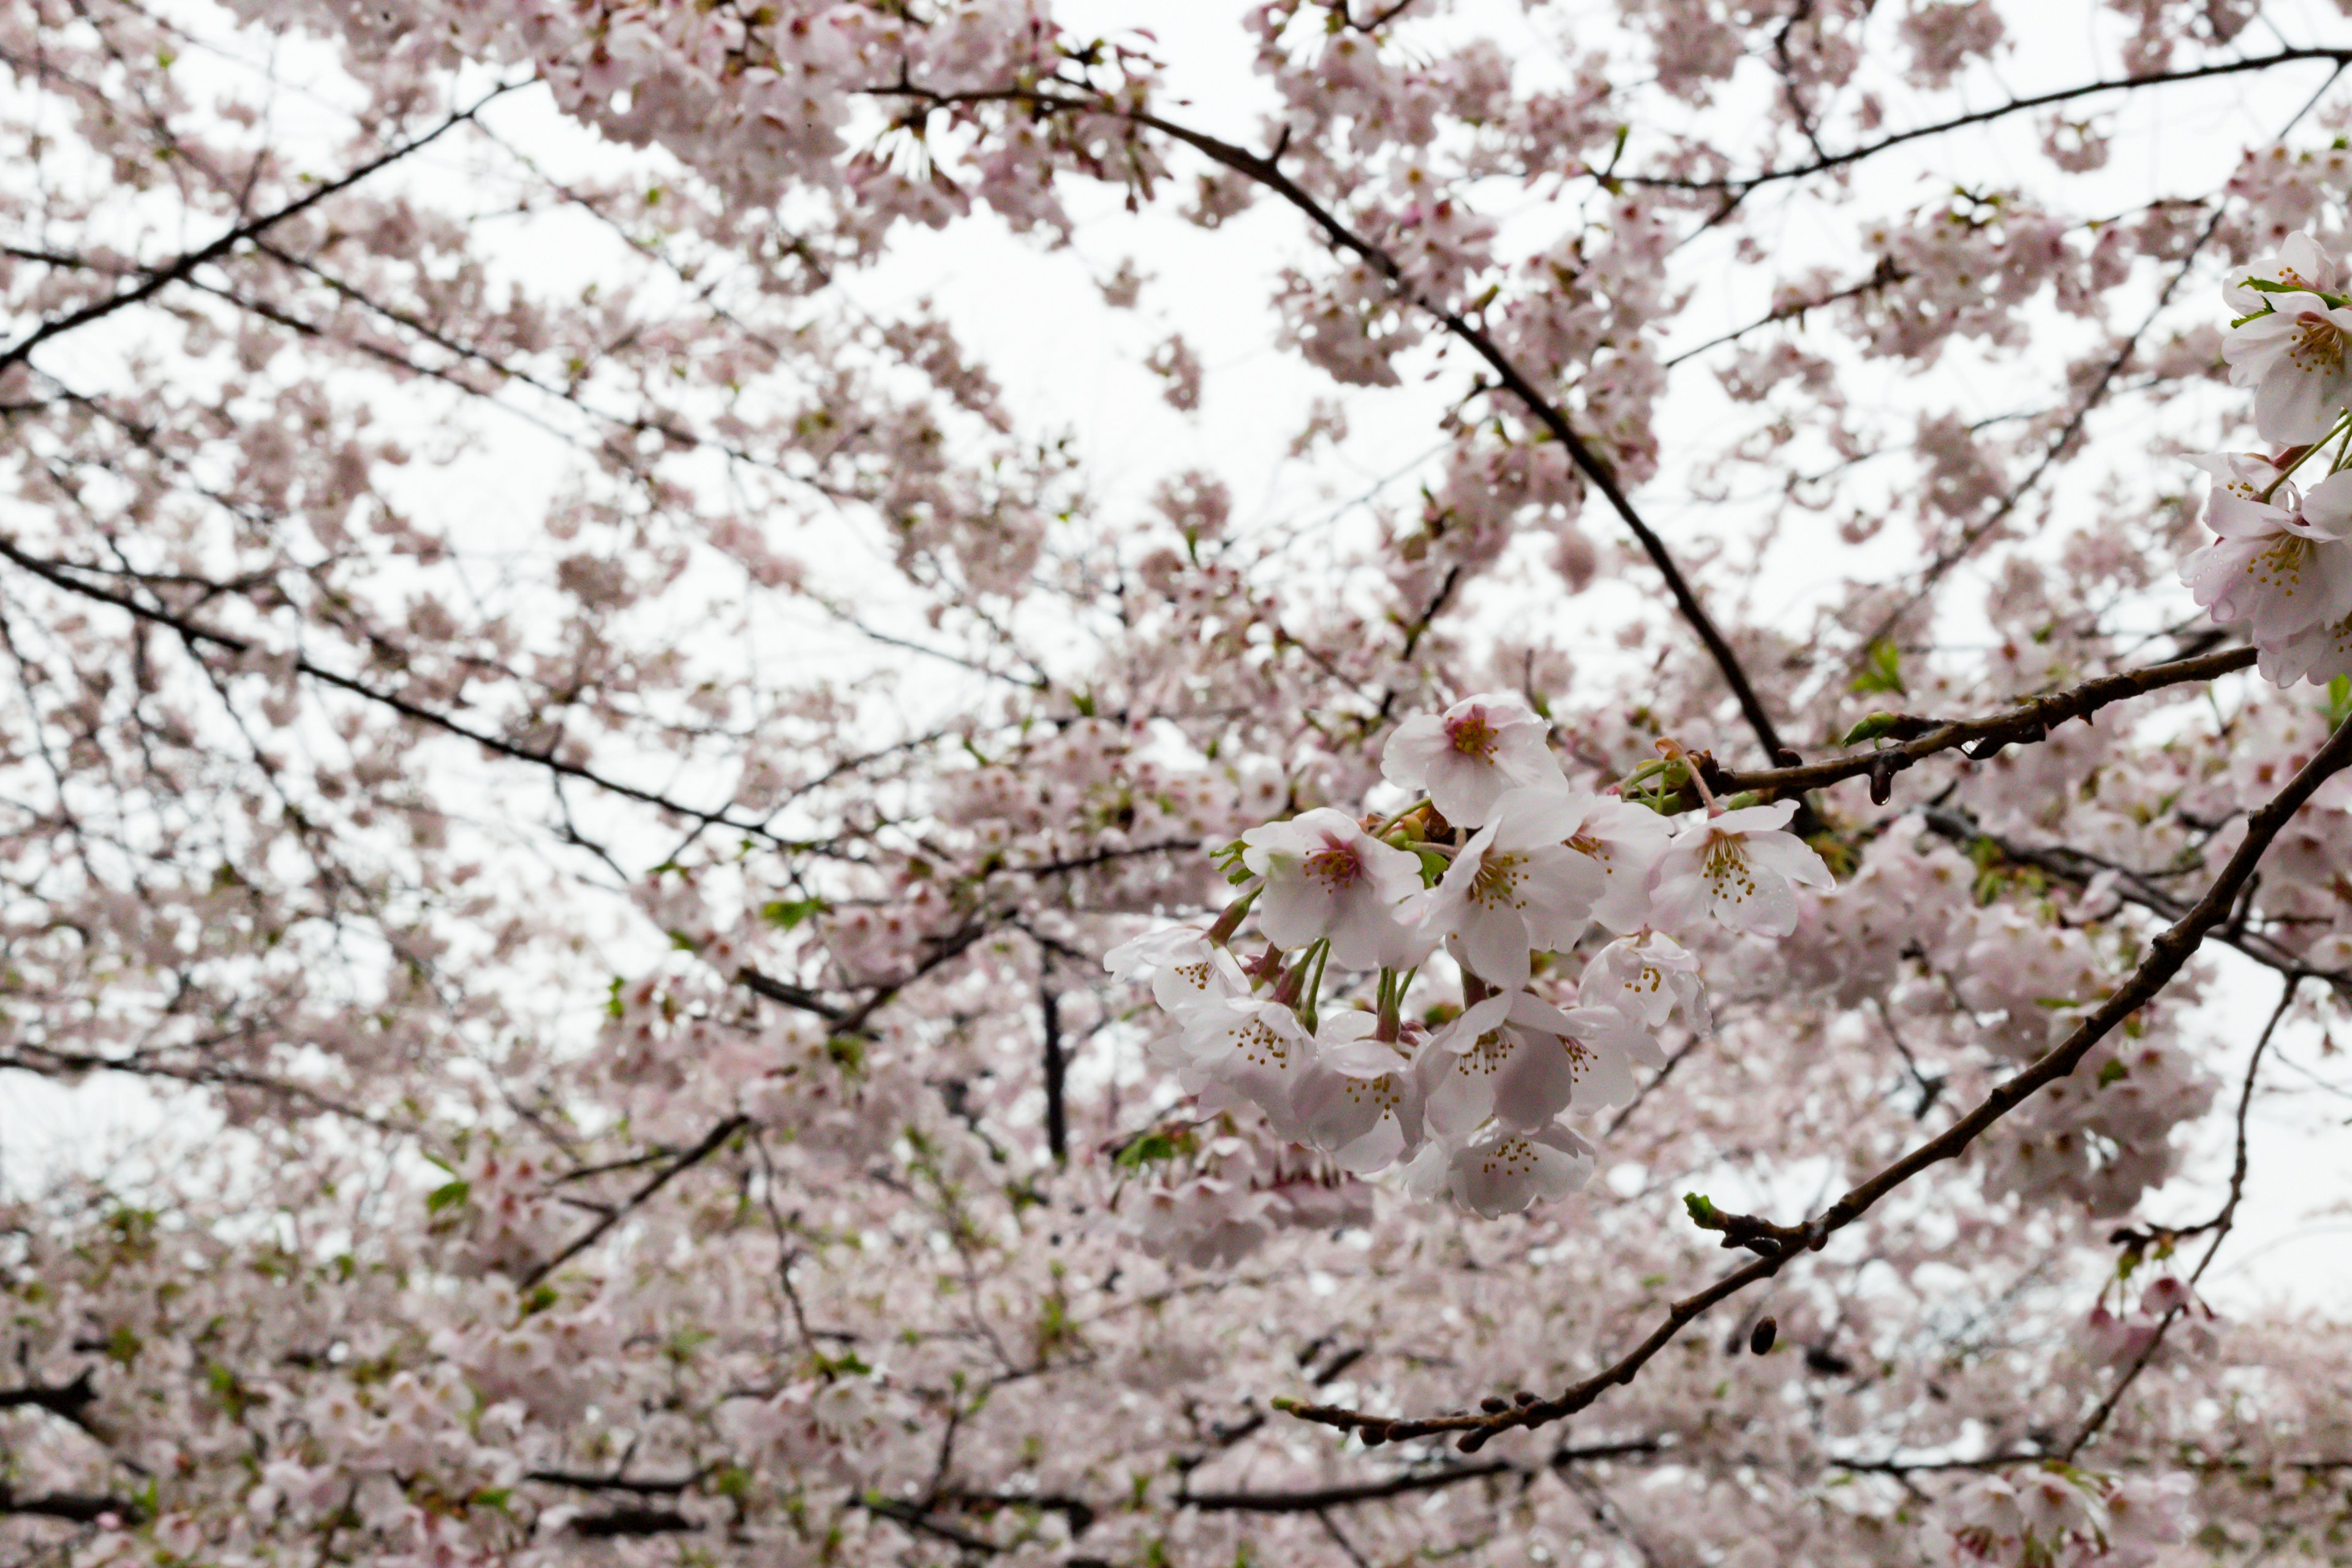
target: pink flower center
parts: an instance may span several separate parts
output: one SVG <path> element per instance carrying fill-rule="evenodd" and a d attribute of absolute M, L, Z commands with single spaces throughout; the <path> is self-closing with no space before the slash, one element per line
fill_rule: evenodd
<path fill-rule="evenodd" d="M 1485 762 L 1492 762 L 1499 742 L 1499 733 L 1489 721 L 1483 708 L 1473 708 L 1468 713 L 1445 721 L 1445 728 L 1453 748 L 1456 752 Z"/>
<path fill-rule="evenodd" d="M 1334 892 L 1364 879 L 1365 873 L 1360 855 L 1355 847 L 1345 843 L 1327 840 L 1325 847 L 1306 856 L 1302 864 L 1305 874 L 1310 879 L 1320 881 Z"/>

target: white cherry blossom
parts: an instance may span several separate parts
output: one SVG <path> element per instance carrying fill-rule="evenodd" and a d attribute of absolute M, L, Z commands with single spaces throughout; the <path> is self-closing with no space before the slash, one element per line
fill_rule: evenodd
<path fill-rule="evenodd" d="M 2233 384 L 2254 387 L 2253 418 L 2263 439 L 2287 444 L 2314 442 L 2326 434 L 2352 396 L 2352 364 L 2347 364 L 2347 347 L 2352 341 L 2352 311 L 2322 290 L 2313 274 L 2332 276 L 2333 266 L 2304 235 L 2291 237 L 2288 249 L 2227 289 L 2232 306 L 2251 312 L 2233 325 L 2222 345 Z M 2286 287 L 2264 290 L 2250 286 L 2254 277 Z"/>
<path fill-rule="evenodd" d="M 1528 993 L 1493 995 L 1473 1005 L 1431 1039 L 1421 1062 L 1427 1093 L 1426 1117 L 1431 1129 L 1447 1137 L 1461 1138 L 1490 1119 L 1512 1127 L 1538 1127 L 1573 1105 L 1581 1111 L 1627 1101 L 1634 1091 L 1631 1063 L 1637 1058 L 1654 1063 L 1660 1059 L 1652 1037 L 1616 1008 L 1580 1006 L 1564 1011 Z"/>
<path fill-rule="evenodd" d="M 2223 299 L 2232 311 L 2240 315 L 2257 313 L 2271 306 L 2277 290 L 2253 288 L 2255 281 L 2273 285 L 2285 289 L 2319 294 L 2334 293 L 2340 268 L 2307 234 L 2300 231 L 2287 235 L 2278 254 L 2263 258 L 2222 286 Z"/>
<path fill-rule="evenodd" d="M 1545 741 L 1549 727 L 1519 695 L 1507 693 L 1481 693 L 1458 701 L 1440 715 L 1418 715 L 1402 722 L 1386 742 L 1381 764 L 1382 776 L 1403 788 L 1425 793 L 1450 823 L 1470 828 L 1483 825 L 1506 790 L 1560 781 L 1559 767 Z"/>
<path fill-rule="evenodd" d="M 1652 1031 L 1663 1026 L 1677 1005 L 1687 1026 L 1700 1035 L 1712 1034 L 1711 1015 L 1697 959 L 1667 934 L 1645 930 L 1605 945 L 1588 963 L 1579 985 L 1580 999 L 1590 1004 L 1612 1005 Z"/>
<path fill-rule="evenodd" d="M 1358 1009 L 1325 1017 L 1316 1035 L 1318 1070 L 1304 1082 L 1294 1100 L 1303 1141 L 1328 1152 L 1342 1169 L 1360 1175 L 1380 1171 L 1409 1153 L 1422 1142 L 1424 1090 L 1409 1055 L 1393 1043 L 1371 1037 L 1378 1023 L 1373 1015 Z"/>
<path fill-rule="evenodd" d="M 1583 1187 L 1597 1163 L 1593 1145 L 1568 1128 L 1555 1123 L 1531 1130 L 1515 1130 L 1496 1125 L 1459 1146 L 1431 1142 L 1406 1167 L 1407 1189 L 1425 1197 L 1446 1195 L 1460 1208 L 1488 1219 L 1521 1211 L 1538 1202 L 1555 1201 Z"/>
<path fill-rule="evenodd" d="M 2315 624 L 2259 649 L 2259 668 L 2265 679 L 2286 687 L 2305 679 L 2323 686 L 2340 677 L 2352 676 L 2352 614 L 2344 618 Z"/>
<path fill-rule="evenodd" d="M 1530 951 L 1564 951 L 1572 946 L 1588 924 L 1592 908 L 1607 889 L 1607 877 L 1596 861 L 1564 846 L 1580 817 L 1580 803 L 1559 792 L 1531 788 L 1508 791 L 1497 800 L 1492 819 L 1462 848 L 1427 901 L 1424 928 L 1433 935 L 1448 934 L 1457 938 L 1472 969 L 1491 985 L 1510 992 L 1525 986 L 1530 973 Z"/>
<path fill-rule="evenodd" d="M 1567 840 L 1568 847 L 1590 858 L 1604 874 L 1604 892 L 1592 907 L 1593 920 L 1620 935 L 1640 930 L 1649 922 L 1651 881 L 1656 864 L 1670 841 L 1672 830 L 1666 819 L 1652 809 L 1612 795 L 1572 792 L 1570 797 L 1580 805 L 1580 816 Z"/>
<path fill-rule="evenodd" d="M 1730 931 L 1778 937 L 1794 931 L 1798 921 L 1797 885 L 1828 889 L 1834 881 L 1817 852 L 1784 829 L 1797 809 L 1794 801 L 1783 801 L 1697 818 L 1676 835 L 1659 862 L 1652 895 L 1653 912 L 1661 923 L 1688 929 L 1705 915 Z"/>
<path fill-rule="evenodd" d="M 1374 839 L 1357 821 L 1333 807 L 1319 807 L 1289 820 L 1250 829 L 1243 835 L 1244 866 L 1266 880 L 1255 914 L 1267 939 L 1287 952 L 1328 937 L 1331 961 L 1344 968 L 1359 970 L 1410 966 L 1426 955 L 1434 942 L 1415 931 L 1423 890 L 1418 857 Z"/>
<path fill-rule="evenodd" d="M 2327 476 L 2303 494 L 2263 458 L 2238 453 L 2196 459 L 2215 477 L 2207 524 L 2219 537 L 2189 556 L 2179 575 L 2195 598 L 2221 625 L 2248 624 L 2257 647 L 2269 648 L 2314 626 L 2330 625 L 2352 613 L 2352 471 Z"/>
<path fill-rule="evenodd" d="M 1163 1010 L 1181 1021 L 1196 1010 L 1235 997 L 1247 997 L 1252 987 L 1229 951 L 1209 942 L 1204 932 L 1191 927 L 1175 927 L 1146 933 L 1109 950 L 1104 957 L 1105 967 L 1118 979 L 1133 982 L 1149 976 L 1155 999 Z"/>
<path fill-rule="evenodd" d="M 1187 1023 L 1180 1047 L 1181 1080 L 1188 1090 L 1197 1094 L 1213 1086 L 1256 1104 L 1284 1140 L 1297 1140 L 1300 1127 L 1296 1103 L 1301 1089 L 1316 1069 L 1316 1043 L 1291 1007 L 1271 1001 L 1234 998 L 1195 1012 Z"/>

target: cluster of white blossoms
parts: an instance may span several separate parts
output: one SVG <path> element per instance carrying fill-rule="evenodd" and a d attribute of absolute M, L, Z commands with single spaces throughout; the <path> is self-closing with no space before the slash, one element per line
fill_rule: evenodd
<path fill-rule="evenodd" d="M 2280 448 L 2273 454 L 2214 453 L 2193 459 L 2214 478 L 2206 524 L 2218 537 L 2193 553 L 2182 566 L 2181 578 L 2218 624 L 2244 629 L 2258 647 L 2262 674 L 2283 686 L 2352 675 L 2352 297 L 2339 291 L 2339 265 L 2305 234 L 2289 235 L 2280 251 L 2224 288 L 2224 298 L 2236 312 L 2223 350 L 2234 384 L 2253 387 L 2255 432 Z"/>
<path fill-rule="evenodd" d="M 2183 1475 L 2126 1479 L 2096 1474 L 2053 1460 L 2023 1473 L 1986 1475 L 1948 1499 L 1944 1508 L 1954 1568 L 2140 1568 L 2156 1561 L 2164 1547 L 2186 1534 L 2185 1500 L 2191 1484 Z"/>
<path fill-rule="evenodd" d="M 1159 930 L 1117 948 L 1106 959 L 1114 974 L 1149 981 L 1175 1027 L 1154 1049 L 1209 1113 L 1255 1104 L 1280 1138 L 1326 1153 L 1340 1169 L 1362 1176 L 1400 1164 L 1409 1189 L 1491 1218 L 1575 1190 L 1591 1172 L 1595 1149 L 1562 1119 L 1626 1103 L 1636 1091 L 1635 1067 L 1664 1064 L 1657 1035 L 1676 1014 L 1696 1033 L 1711 1027 L 1696 957 L 1675 939 L 1710 922 L 1730 932 L 1778 938 L 1796 929 L 1799 886 L 1830 886 L 1822 860 L 1787 829 L 1795 803 L 1723 807 L 1684 763 L 1652 764 L 1635 778 L 1676 765 L 1706 805 L 1677 827 L 1651 805 L 1570 787 L 1547 743 L 1548 723 L 1514 694 L 1482 694 L 1400 725 L 1385 747 L 1382 775 L 1419 797 L 1398 813 L 1360 819 L 1328 805 L 1248 830 L 1226 853 L 1240 895 L 1212 928 Z M 1576 952 L 1591 931 L 1597 945 L 1570 988 L 1552 958 Z M 1234 947 L 1250 918 L 1265 945 L 1245 960 Z M 1444 999 L 1412 993 L 1443 978 Z"/>

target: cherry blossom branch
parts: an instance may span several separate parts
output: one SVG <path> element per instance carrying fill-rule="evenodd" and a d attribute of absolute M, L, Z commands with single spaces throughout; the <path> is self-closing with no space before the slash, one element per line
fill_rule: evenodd
<path fill-rule="evenodd" d="M 450 115 L 426 133 L 389 149 L 334 180 L 324 182 L 286 205 L 228 229 L 210 242 L 146 273 L 139 284 L 44 322 L 0 352 L 0 374 L 23 362 L 40 344 L 149 299 L 206 264 L 226 256 L 243 244 L 356 185 L 375 174 L 429 145 L 452 130 L 475 119 L 490 102 L 530 83 L 520 81 L 500 84 L 467 107 Z"/>
<path fill-rule="evenodd" d="M 1965 815 L 1931 806 L 1920 814 L 1925 825 L 1931 830 L 1960 845 L 1987 844 L 2012 863 L 2033 868 L 2077 885 L 2086 885 L 2101 872 L 2116 871 L 2115 892 L 2125 901 L 2169 920 L 2179 920 L 2188 905 L 2150 882 L 2148 874 L 2115 865 L 2068 847 L 2040 847 L 2021 844 L 1988 830 Z M 2263 932 L 2247 931 L 2243 904 L 2212 937 L 2285 977 L 2321 980 L 2341 992 L 2352 991 L 2352 970 L 2331 970 L 2311 965 Z"/>
<path fill-rule="evenodd" d="M 1768 756 L 1777 761 L 1786 750 L 1771 718 L 1731 646 L 1703 605 L 1664 542 L 1635 509 L 1611 468 L 1573 428 L 1566 416 L 1491 337 L 1459 313 L 1421 292 L 1391 254 L 1351 227 L 1279 168 L 1276 160 L 1148 111 L 1103 100 L 1081 100 L 1032 89 L 1008 89 L 970 93 L 940 92 L 902 83 L 866 89 L 875 96 L 908 98 L 943 108 L 988 100 L 1018 102 L 1041 110 L 1100 115 L 1159 132 L 1273 192 L 1307 218 L 1334 247 L 1363 260 L 1380 273 L 1398 297 L 1426 313 L 1486 363 L 1510 393 L 1561 447 L 1577 468 L 1605 499 L 1663 577 L 1681 616 L 1701 639 Z"/>
<path fill-rule="evenodd" d="M 2277 1030 L 2295 999 L 2302 981 L 2291 977 L 2256 1042 L 2246 1070 L 2235 1114 L 2235 1156 L 2225 1201 L 2216 1216 L 2195 1228 L 2213 1233 L 2188 1282 L 2189 1299 L 2167 1310 L 2131 1363 L 2118 1375 L 2110 1390 L 2057 1456 L 2067 1463 L 2103 1429 L 2130 1387 L 2159 1351 L 2171 1326 L 2193 1306 L 2195 1287 L 2207 1272 L 2233 1226 L 2250 1168 L 2248 1120 L 2263 1059 Z"/>
<path fill-rule="evenodd" d="M 2007 712 L 1979 720 L 1941 721 L 1904 714 L 1874 715 L 1865 724 L 1900 743 L 1867 752 L 1776 769 L 1727 771 L 1702 754 L 1699 768 L 1710 788 L 1724 794 L 1752 791 L 1785 795 L 1821 788 L 1855 777 L 1867 777 L 1874 804 L 1885 804 L 1894 775 L 1938 752 L 1962 747 L 1969 761 L 1985 761 L 2008 746 L 2040 742 L 2056 726 L 2074 718 L 2089 722 L 2097 711 L 2118 701 L 2181 684 L 2215 679 L 2253 666 L 2258 650 L 2246 647 L 2105 675 L 2053 694 L 2025 699 Z"/>
<path fill-rule="evenodd" d="M 1801 179 L 1848 166 L 1900 145 L 2001 120 L 2012 115 L 2108 92 L 2134 90 L 2263 71 L 2305 61 L 2328 61 L 2340 68 L 2352 64 L 2352 48 L 2286 47 L 2268 55 L 2121 79 L 2107 79 L 2007 100 L 2001 104 L 1896 132 L 1803 163 L 1765 171 L 1746 177 L 1708 180 L 1619 174 L 1613 177 L 1626 184 L 1699 192 L 1732 193 L 1737 200 L 1767 184 Z"/>
<path fill-rule="evenodd" d="M 1176 1505 L 1202 1511 L 1235 1511 L 1259 1513 L 1307 1512 L 1416 1494 L 1484 1478 L 1506 1476 L 1526 1477 L 1586 1461 L 1656 1455 L 1665 1447 L 1660 1438 L 1648 1437 L 1558 1449 L 1538 1467 L 1503 1459 L 1408 1472 L 1376 1481 L 1287 1491 L 1235 1490 L 1179 1493 Z"/>
<path fill-rule="evenodd" d="M 2070 416 L 2028 473 L 2006 493 L 1991 513 L 1964 529 L 1958 540 L 1937 553 L 1903 602 L 1886 615 L 1859 646 L 1848 662 L 1853 668 L 1927 598 L 1945 575 L 1998 528 L 2072 447 L 2095 408 L 2100 405 L 2190 272 L 2197 258 L 2218 231 L 2228 211 L 2227 199 L 2216 199 L 2209 220 L 2185 250 L 2157 299 L 2077 402 Z M 2335 69 L 2271 138 L 2278 142 L 2315 107 L 2352 62 L 2352 51 L 2287 51 L 2300 58 L 2333 59 Z M 2209 67 L 2203 74 L 2227 74 L 2226 70 Z M 2183 73 L 2181 80 L 2200 73 Z"/>
<path fill-rule="evenodd" d="M 1861 281 L 1829 294 L 1783 304 L 1745 325 L 1707 340 L 1661 361 L 1661 369 L 1670 370 L 1713 349 L 1731 343 L 1765 328 L 1851 299 L 1859 298 L 1907 279 L 1909 275 L 1895 265 L 1891 257 L 1883 256 L 1872 274 Z"/>
<path fill-rule="evenodd" d="M 1958 539 L 1942 550 L 1920 572 L 1918 580 L 1900 604 L 1882 616 L 1872 631 L 1859 642 L 1847 665 L 1857 666 L 1881 642 L 1892 637 L 1908 616 L 1927 600 L 1945 576 L 2009 518 L 2052 468 L 2070 452 L 2092 414 L 2101 404 L 2189 273 L 2198 255 L 2219 229 L 2228 209 L 2225 202 L 2216 201 L 2210 218 L 2183 255 L 2153 304 L 2080 397 L 2054 438 L 2046 443 L 2032 468 L 2005 493 L 1991 512 L 1963 529 Z M 2318 100 L 2315 94 L 2279 132 L 2283 136 Z"/>
<path fill-rule="evenodd" d="M 110 1513 L 132 1523 L 144 1518 L 144 1510 L 132 1500 L 95 1494 L 55 1493 L 21 1497 L 15 1494 L 5 1482 L 0 1482 L 0 1515 L 40 1517 L 83 1524 L 92 1523 Z"/>
<path fill-rule="evenodd" d="M 676 1177 L 700 1163 L 720 1150 L 735 1134 L 751 1124 L 749 1118 L 739 1115 L 721 1120 L 699 1142 L 677 1155 L 579 1236 L 551 1256 L 525 1271 L 518 1280 L 518 1287 L 526 1291 L 597 1241 L 617 1223 L 655 1196 Z"/>
<path fill-rule="evenodd" d="M 2070 1075 L 2091 1049 L 2162 991 L 2230 912 L 2239 893 L 2278 834 L 2326 782 L 2352 763 L 2352 721 L 2347 721 L 2271 801 L 2250 816 L 2243 840 L 2196 904 L 2150 942 L 2149 956 L 2057 1046 L 1992 1089 L 1977 1106 L 1942 1132 L 1848 1191 L 1824 1212 L 1801 1226 L 1771 1227 L 1779 1233 L 1764 1241 L 1773 1250 L 1672 1306 L 1663 1322 L 1618 1361 L 1552 1398 L 1511 1403 L 1493 1398 L 1481 1412 L 1397 1419 L 1349 1408 L 1282 1401 L 1276 1406 L 1305 1421 L 1358 1432 L 1368 1444 L 1457 1434 L 1456 1447 L 1473 1453 L 1502 1431 L 1549 1425 L 1587 1408 L 1612 1386 L 1631 1383 L 1645 1363 L 1711 1306 L 1777 1273 L 1801 1251 L 1816 1249 L 1916 1174 L 1963 1153 L 1982 1133 L 2046 1085 Z"/>

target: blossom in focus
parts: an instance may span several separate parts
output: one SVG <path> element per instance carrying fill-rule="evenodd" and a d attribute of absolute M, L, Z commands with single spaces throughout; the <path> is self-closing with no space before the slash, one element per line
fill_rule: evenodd
<path fill-rule="evenodd" d="M 1526 1209 L 1536 1202 L 1554 1201 L 1581 1188 L 1589 1179 L 1596 1160 L 1593 1146 L 1572 1131 L 1555 1123 L 1528 1131 L 1496 1126 L 1457 1147 L 1437 1142 L 1427 1143 L 1406 1169 L 1408 1188 L 1425 1198 L 1446 1194 L 1462 1209 L 1488 1219 Z"/>
<path fill-rule="evenodd" d="M 1389 782 L 1426 795 L 1449 822 L 1472 828 L 1484 825 L 1506 790 L 1560 781 L 1559 767 L 1545 741 L 1549 726 L 1516 693 L 1485 693 L 1464 699 L 1439 715 L 1418 715 L 1403 721 L 1390 737 L 1382 753 L 1381 773 Z"/>
<path fill-rule="evenodd" d="M 2197 601 L 2221 625 L 2248 624 L 2257 647 L 2268 648 L 2309 627 L 2332 624 L 2352 614 L 2352 545 L 2344 542 L 2352 530 L 2352 472 L 2330 475 L 2303 494 L 2270 463 L 2250 454 L 2215 455 L 2197 459 L 2215 479 L 2206 522 L 2219 537 L 2190 555 L 2179 574 Z"/>
<path fill-rule="evenodd" d="M 1111 949 L 1104 957 L 1105 967 L 1118 979 L 1133 982 L 1149 977 L 1156 1001 L 1162 1009 L 1181 1021 L 1196 1010 L 1233 997 L 1247 997 L 1251 985 L 1228 951 L 1209 942 L 1204 932 L 1191 927 L 1176 927 L 1148 932 Z"/>
<path fill-rule="evenodd" d="M 1197 1011 L 1187 1022 L 1179 1049 L 1183 1087 L 1196 1094 L 1213 1084 L 1257 1105 L 1285 1141 L 1299 1138 L 1296 1101 L 1301 1087 L 1315 1069 L 1315 1044 L 1292 1008 L 1276 1003 L 1244 997 Z"/>
<path fill-rule="evenodd" d="M 1631 1063 L 1637 1058 L 1654 1063 L 1660 1059 L 1652 1037 L 1615 1008 L 1580 1006 L 1564 1011 L 1527 992 L 1486 997 L 1456 1018 L 1425 1047 L 1422 1067 L 1428 1093 L 1426 1116 L 1432 1131 L 1458 1139 L 1492 1118 L 1507 1127 L 1538 1127 L 1573 1105 L 1581 1110 L 1626 1102 L 1634 1091 Z"/>
<path fill-rule="evenodd" d="M 1572 796 L 1581 808 L 1580 819 L 1567 839 L 1568 847 L 1590 858 L 1604 873 L 1605 891 L 1593 906 L 1592 918 L 1612 931 L 1625 935 L 1649 924 L 1652 875 L 1673 833 L 1665 818 L 1649 808 L 1614 796 L 1578 793 Z"/>
<path fill-rule="evenodd" d="M 1592 859 L 1563 846 L 1580 815 L 1577 803 L 1559 792 L 1528 788 L 1508 791 L 1496 802 L 1492 818 L 1460 851 L 1426 903 L 1425 928 L 1431 935 L 1456 936 L 1473 969 L 1489 984 L 1508 992 L 1525 986 L 1530 973 L 1530 950 L 1564 951 L 1574 944 L 1608 885 L 1605 874 Z"/>
<path fill-rule="evenodd" d="M 2338 269 L 2335 261 L 2305 232 L 2288 234 L 2277 254 L 2262 259 L 2223 285 L 2223 299 L 2233 312 L 2242 315 L 2257 313 L 2271 306 L 2278 289 L 2324 294 L 2333 291 Z M 2275 286 L 2272 290 L 2252 287 L 2257 282 Z"/>
<path fill-rule="evenodd" d="M 1383 1169 L 1412 1152 L 1423 1140 L 1423 1089 L 1407 1054 L 1392 1043 L 1370 1037 L 1377 1024 L 1373 1015 L 1357 1009 L 1328 1016 L 1317 1032 L 1318 1069 L 1298 1089 L 1296 1105 L 1303 1142 L 1328 1152 L 1339 1167 L 1359 1176 Z"/>
<path fill-rule="evenodd" d="M 1662 923 L 1688 929 L 1704 914 L 1732 932 L 1780 937 L 1793 931 L 1799 920 L 1795 887 L 1830 888 L 1834 881 L 1817 852 L 1784 829 L 1797 809 L 1794 801 L 1781 801 L 1696 819 L 1676 836 L 1660 859 L 1651 897 L 1654 916 Z"/>
<path fill-rule="evenodd" d="M 1678 1005 L 1686 1026 L 1702 1036 L 1712 1032 L 1711 1015 L 1696 957 L 1667 935 L 1645 930 L 1606 945 L 1590 961 L 1580 984 L 1580 998 L 1589 1004 L 1612 1005 L 1651 1030 L 1662 1027 Z"/>
<path fill-rule="evenodd" d="M 1328 937 L 1331 960 L 1344 968 L 1359 970 L 1412 966 L 1434 945 L 1414 930 L 1423 889 L 1418 858 L 1376 840 L 1343 811 L 1321 806 L 1289 820 L 1252 828 L 1243 835 L 1244 866 L 1266 881 L 1255 914 L 1268 940 L 1288 952 Z"/>
<path fill-rule="evenodd" d="M 2335 266 L 2305 235 L 2291 236 L 2279 257 L 2270 258 L 2224 291 L 2232 307 L 2247 311 L 2231 328 L 2222 346 L 2233 385 L 2254 387 L 2254 426 L 2264 439 L 2284 444 L 2312 443 L 2327 434 L 2352 395 L 2352 365 L 2347 365 L 2347 344 L 2352 342 L 2352 310 L 2335 303 L 2324 289 Z M 2254 288 L 2256 279 L 2273 287 Z"/>

